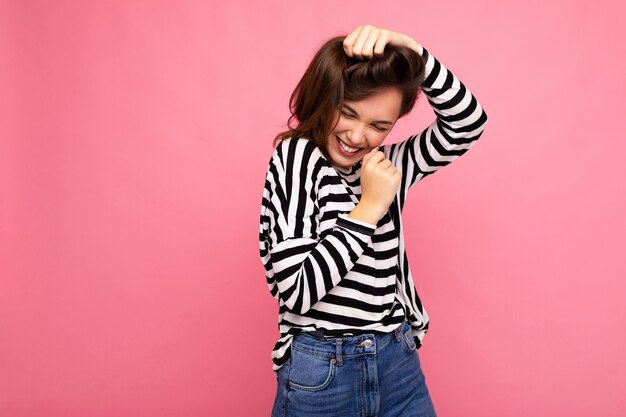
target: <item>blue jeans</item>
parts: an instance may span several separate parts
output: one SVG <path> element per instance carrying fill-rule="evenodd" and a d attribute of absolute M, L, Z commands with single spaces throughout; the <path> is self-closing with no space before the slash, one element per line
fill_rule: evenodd
<path fill-rule="evenodd" d="M 327 338 L 304 334 L 295 335 L 292 341 L 290 358 L 277 372 L 277 391 L 271 417 L 285 417 L 290 416 L 307 417 L 311 416 L 374 417 L 408 416 L 437 417 L 420 364 L 419 356 L 409 325 L 405 319 L 401 326 L 392 332 L 384 334 L 364 334 L 356 336 Z"/>

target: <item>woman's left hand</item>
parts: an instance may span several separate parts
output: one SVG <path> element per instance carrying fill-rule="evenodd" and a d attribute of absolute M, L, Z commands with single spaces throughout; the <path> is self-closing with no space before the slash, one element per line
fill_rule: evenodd
<path fill-rule="evenodd" d="M 383 55 L 384 48 L 386 44 L 402 45 L 410 47 L 421 55 L 422 53 L 422 46 L 410 37 L 404 34 L 385 29 L 379 28 L 369 25 L 364 26 L 359 26 L 350 33 L 345 39 L 343 43 L 344 50 L 348 56 L 360 59 L 371 58 L 375 55 L 379 57 Z"/>

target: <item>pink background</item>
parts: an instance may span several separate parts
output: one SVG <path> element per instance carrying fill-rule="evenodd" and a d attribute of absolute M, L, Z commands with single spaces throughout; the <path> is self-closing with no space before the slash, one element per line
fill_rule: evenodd
<path fill-rule="evenodd" d="M 258 225 L 262 188 L 272 140 L 288 118 L 288 98 L 316 49 L 329 37 L 347 33 L 359 24 L 371 24 L 410 34 L 456 74 L 475 94 L 491 118 L 484 135 L 471 151 L 412 190 L 404 212 L 408 254 L 419 291 L 432 321 L 419 357 L 439 416 L 623 416 L 625 412 L 626 338 L 625 278 L 626 138 L 624 125 L 626 9 L 622 2 L 502 2 L 493 0 L 468 2 L 278 1 L 255 3 L 172 1 L 13 1 L 0 2 L 0 415 L 4 417 L 49 416 L 269 416 L 276 387 L 269 354 L 278 336 L 277 307 L 266 286 L 258 251 Z M 434 115 L 424 98 L 390 135 L 389 143 L 402 140 L 433 122 Z"/>

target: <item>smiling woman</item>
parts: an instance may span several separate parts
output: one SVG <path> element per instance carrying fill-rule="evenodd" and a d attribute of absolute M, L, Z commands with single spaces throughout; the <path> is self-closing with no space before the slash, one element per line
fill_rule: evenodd
<path fill-rule="evenodd" d="M 401 214 L 408 191 L 415 184 L 463 155 L 482 134 L 488 118 L 471 91 L 428 51 L 407 35 L 369 26 L 360 26 L 347 36 L 329 39 L 318 51 L 292 95 L 289 130 L 278 134 L 274 141 L 281 140 L 269 160 L 263 192 L 260 220 L 260 253 L 270 293 L 278 302 L 280 336 L 271 354 L 278 387 L 271 416 L 342 415 L 346 416 L 377 415 L 382 417 L 406 415 L 436 416 L 418 354 L 429 325 L 429 316 L 416 291 L 406 253 Z M 438 119 L 422 132 L 389 146 L 381 145 L 399 119 L 412 109 L 420 91 L 424 91 Z M 299 125 L 290 127 L 295 118 Z"/>
<path fill-rule="evenodd" d="M 418 52 L 422 47 L 416 44 L 412 47 L 407 44 L 386 44 L 384 53 L 365 61 L 359 56 L 349 56 L 344 48 L 344 43 L 348 37 L 339 36 L 330 39 L 317 52 L 291 96 L 290 101 L 291 115 L 287 123 L 289 130 L 278 134 L 273 142 L 294 136 L 305 137 L 312 139 L 327 159 L 344 168 L 352 165 L 368 151 L 380 145 L 398 119 L 411 111 L 418 96 L 425 73 L 425 63 Z M 343 153 L 336 142 L 337 138 L 349 146 L 363 148 L 364 152 Z M 354 120 L 355 138 L 346 135 L 348 125 L 342 118 Z M 369 127 L 381 135 L 364 135 L 359 138 L 360 130 Z M 372 138 L 371 143 L 362 143 L 363 138 Z M 296 127 L 291 126 L 296 119 L 298 123 Z"/>
<path fill-rule="evenodd" d="M 380 146 L 394 125 L 400 113 L 402 93 L 399 88 L 393 86 L 381 88 L 367 97 L 360 100 L 345 100 L 341 112 L 335 111 L 336 122 L 326 144 L 326 153 L 333 164 L 344 169 L 348 169 L 358 161 L 361 157 L 372 149 Z"/>

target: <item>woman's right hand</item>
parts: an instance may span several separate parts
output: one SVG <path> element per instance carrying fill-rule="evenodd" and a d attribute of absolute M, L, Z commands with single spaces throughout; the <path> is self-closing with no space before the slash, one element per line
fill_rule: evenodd
<path fill-rule="evenodd" d="M 366 154 L 363 158 L 362 162 L 361 185 L 361 198 L 360 203 L 364 203 L 368 210 L 374 210 L 381 218 L 388 209 L 395 197 L 403 174 L 393 166 L 390 160 L 386 159 L 383 152 L 376 147 Z"/>

